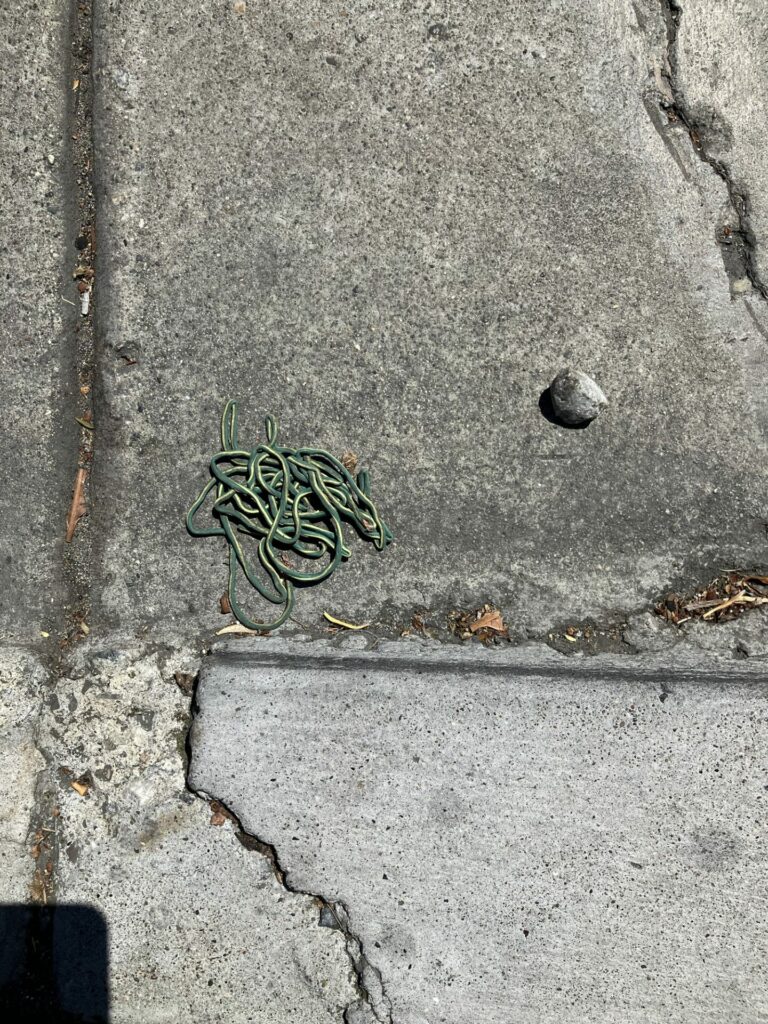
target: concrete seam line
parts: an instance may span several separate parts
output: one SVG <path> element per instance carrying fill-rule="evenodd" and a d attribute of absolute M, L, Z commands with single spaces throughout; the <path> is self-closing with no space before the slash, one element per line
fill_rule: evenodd
<path fill-rule="evenodd" d="M 564 682 L 577 678 L 623 679 L 628 666 L 605 665 L 597 658 L 595 663 L 579 663 L 561 657 L 561 663 L 538 664 L 515 662 L 512 658 L 499 656 L 492 660 L 444 656 L 443 650 L 431 652 L 418 659 L 403 652 L 402 657 L 389 653 L 384 657 L 364 652 L 321 651 L 312 654 L 298 646 L 295 651 L 282 649 L 271 651 L 214 649 L 213 654 L 217 660 L 237 666 L 284 668 L 319 668 L 332 667 L 337 670 L 404 671 L 414 670 L 427 674 L 453 668 L 462 668 L 470 674 L 518 676 L 522 679 L 561 676 Z M 639 681 L 654 685 L 669 682 L 698 682 L 703 686 L 709 685 L 722 686 L 737 683 L 757 683 L 763 679 L 759 665 L 752 671 L 737 670 L 728 665 L 713 664 L 708 679 L 702 683 L 700 667 L 688 667 L 683 664 L 656 665 L 647 667 L 639 663 L 633 666 L 633 672 Z"/>
<path fill-rule="evenodd" d="M 93 530 L 90 522 L 93 496 L 91 480 L 95 441 L 94 421 L 95 345 L 95 314 L 97 242 L 96 237 L 96 199 L 93 181 L 94 139 L 93 13 L 91 0 L 71 0 L 68 45 L 66 133 L 68 188 L 67 220 L 70 236 L 67 254 L 69 285 L 77 305 L 72 372 L 76 386 L 71 417 L 79 422 L 77 464 L 82 487 L 82 507 L 70 525 L 64 553 L 64 571 L 68 593 L 68 606 L 65 629 L 70 639 L 80 638 L 88 629 L 93 553 Z M 69 514 L 75 513 L 75 496 Z"/>

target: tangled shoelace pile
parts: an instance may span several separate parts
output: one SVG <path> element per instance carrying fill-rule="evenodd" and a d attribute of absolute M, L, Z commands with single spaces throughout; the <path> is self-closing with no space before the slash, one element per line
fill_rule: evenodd
<path fill-rule="evenodd" d="M 378 550 L 383 550 L 393 538 L 371 499 L 369 474 L 363 469 L 354 478 L 344 465 L 328 452 L 317 448 L 290 448 L 277 443 L 278 424 L 272 416 L 265 417 L 266 440 L 249 451 L 238 446 L 237 403 L 227 401 L 221 420 L 222 449 L 210 461 L 211 478 L 186 515 L 186 525 L 191 536 L 225 536 L 229 547 L 228 599 L 234 616 L 246 627 L 260 631 L 273 630 L 285 622 L 294 607 L 296 585 L 312 585 L 327 579 L 350 553 L 343 539 L 342 520 L 350 522 L 362 538 L 372 541 Z M 275 621 L 256 622 L 244 612 L 237 596 L 238 565 L 257 592 L 270 603 L 284 605 Z M 194 518 L 214 488 L 212 515 L 217 525 L 198 527 Z M 291 562 L 290 553 L 312 562 L 327 559 L 320 568 L 297 568 Z M 246 537 L 257 540 L 257 560 L 248 557 L 242 543 Z M 255 560 L 263 571 L 260 575 Z"/>

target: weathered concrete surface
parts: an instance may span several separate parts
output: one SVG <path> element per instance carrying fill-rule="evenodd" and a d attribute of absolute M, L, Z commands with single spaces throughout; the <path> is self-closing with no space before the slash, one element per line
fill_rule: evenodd
<path fill-rule="evenodd" d="M 765 835 L 768 684 L 763 670 L 709 656 L 688 661 L 595 659 L 583 664 L 535 648 L 503 653 L 385 643 L 377 652 L 344 652 L 274 640 L 216 651 L 203 669 L 192 736 L 191 784 L 226 801 L 251 833 L 274 846 L 290 885 L 343 902 L 385 989 L 377 1018 L 397 1024 L 556 1022 L 663 1024 L 730 1021 L 748 1024 L 768 1018 L 765 917 L 767 865 Z"/>
<path fill-rule="evenodd" d="M 205 1024 L 297 1022 L 304 1024 L 337 1024 L 346 1007 L 359 999 L 341 933 L 318 925 L 320 909 L 312 898 L 293 895 L 277 882 L 266 858 L 241 846 L 228 820 L 213 825 L 210 807 L 185 789 L 184 741 L 190 697 L 174 683 L 174 672 L 195 670 L 189 653 L 152 652 L 124 641 L 114 648 L 86 644 L 73 658 L 70 677 L 60 680 L 47 708 L 41 731 L 47 762 L 47 779 L 59 810 L 55 826 L 55 897 L 60 903 L 93 905 L 105 915 L 109 931 L 110 1020 L 116 1024 L 153 1024 L 191 1020 Z M 73 781 L 88 788 L 83 796 L 72 786 Z"/>
<path fill-rule="evenodd" d="M 61 618 L 62 590 L 59 571 L 64 519 L 73 478 L 76 453 L 75 424 L 66 424 L 62 399 L 72 384 L 66 369 L 74 309 L 63 301 L 62 294 L 71 299 L 72 284 L 64 282 L 64 261 L 69 229 L 64 201 L 66 154 L 64 118 L 68 92 L 66 28 L 70 10 L 67 0 L 43 0 L 33 8 L 5 3 L 0 11 L 0 123 L 4 142 L 0 148 L 0 176 L 4 184 L 0 216 L 0 249 L 3 253 L 0 301 L 0 404 L 4 413 L 0 457 L 4 481 L 0 493 L 0 569 L 4 583 L 0 595 L 0 636 L 25 643 L 38 639 L 40 630 L 50 631 Z"/>
<path fill-rule="evenodd" d="M 38 778 L 45 766 L 45 761 L 38 749 L 36 740 L 47 673 L 38 660 L 25 651 L 6 647 L 0 653 L 0 904 L 25 902 L 29 899 L 35 865 L 30 853 L 32 844 L 33 816 Z"/>
<path fill-rule="evenodd" d="M 705 153 L 722 163 L 730 176 L 736 191 L 746 198 L 749 218 L 754 235 L 756 269 L 763 284 L 768 288 L 768 254 L 765 249 L 768 236 L 768 152 L 764 143 L 768 116 L 768 19 L 764 5 L 746 0 L 725 4 L 714 4 L 705 0 L 685 0 L 679 6 L 677 40 L 677 78 L 686 106 L 695 124 Z"/>
<path fill-rule="evenodd" d="M 96 507 L 100 586 L 96 622 L 186 630 L 215 626 L 225 578 L 221 545 L 188 539 L 180 522 L 205 477 L 225 399 L 241 398 L 244 437 L 255 437 L 267 410 L 279 416 L 285 440 L 357 451 L 372 468 L 375 495 L 398 540 L 383 557 L 355 543 L 352 560 L 326 586 L 300 594 L 296 618 L 311 623 L 324 608 L 349 617 L 407 622 L 415 604 L 441 609 L 494 598 L 520 627 L 541 630 L 566 617 L 635 610 L 679 575 L 706 576 L 726 563 L 764 562 L 768 407 L 761 299 L 734 300 L 715 233 L 733 217 L 725 184 L 697 155 L 686 130 L 663 113 L 669 57 L 663 6 L 655 1 L 535 4 L 489 0 L 446 14 L 440 5 L 307 4 L 215 1 L 191 16 L 187 5 L 174 0 L 159 6 L 98 5 L 96 23 L 98 201 L 100 205 L 102 374 Z M 588 430 L 566 432 L 540 415 L 538 396 L 566 361 L 594 376 L 612 399 L 610 409 Z"/>

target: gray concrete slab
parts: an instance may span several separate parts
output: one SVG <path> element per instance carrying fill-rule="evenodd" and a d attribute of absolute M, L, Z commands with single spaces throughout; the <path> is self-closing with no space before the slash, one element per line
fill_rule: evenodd
<path fill-rule="evenodd" d="M 40 730 L 45 757 L 45 783 L 58 810 L 55 820 L 55 865 L 51 895 L 58 903 L 93 906 L 104 915 L 108 928 L 110 1019 L 115 1024 L 158 1024 L 188 1020 L 209 1024 L 297 1022 L 301 1024 L 334 1024 L 359 1000 L 343 935 L 319 924 L 320 908 L 312 898 L 289 893 L 276 879 L 267 859 L 239 843 L 234 826 L 186 789 L 184 744 L 190 697 L 174 680 L 175 672 L 195 673 L 195 660 L 189 651 L 157 652 L 123 641 L 117 648 L 92 643 L 79 648 L 46 707 Z"/>
<path fill-rule="evenodd" d="M 0 447 L 3 483 L 0 489 L 0 568 L 3 584 L 0 594 L 0 637 L 23 643 L 40 640 L 40 631 L 49 632 L 62 621 L 63 588 L 60 571 L 65 519 L 75 471 L 77 448 L 75 419 L 64 414 L 64 399 L 74 388 L 74 369 L 68 364 L 74 347 L 74 288 L 65 271 L 67 249 L 74 251 L 74 237 L 64 199 L 68 169 L 65 116 L 70 88 L 67 77 L 69 4 L 63 0 L 43 0 L 32 9 L 8 3 L 0 11 L 0 124 L 4 141 L 0 149 L 0 175 L 4 184 L 0 216 L 3 288 L 0 292 L 0 351 L 4 368 L 0 377 L 0 404 L 3 410 L 3 437 Z"/>
<path fill-rule="evenodd" d="M 526 1021 L 660 1024 L 731 1021 L 748 1024 L 768 1018 L 765 831 L 768 685 L 763 665 L 706 657 L 568 660 L 535 647 L 503 653 L 386 642 L 376 652 L 332 650 L 274 639 L 216 651 L 203 668 L 192 735 L 191 785 L 225 801 L 250 833 L 273 846 L 289 885 L 342 903 L 382 986 L 372 1000 L 377 1020 L 405 1024 Z"/>
<path fill-rule="evenodd" d="M 5 647 L 0 654 L 0 904 L 23 903 L 30 899 L 36 862 L 29 854 L 35 840 L 34 812 L 38 780 L 45 767 L 45 761 L 36 744 L 42 706 L 41 695 L 48 680 L 48 674 L 38 660 L 23 650 Z"/>
<path fill-rule="evenodd" d="M 762 299 L 735 297 L 716 234 L 731 216 L 726 185 L 697 155 L 686 130 L 664 113 L 669 40 L 662 6 L 652 1 L 537 5 L 486 0 L 462 11 L 434 5 L 243 3 L 218 0 L 190 16 L 188 5 L 174 0 L 159 6 L 98 5 L 95 25 L 102 352 L 96 511 L 98 596 L 95 622 L 132 628 L 207 629 L 220 623 L 217 601 L 226 581 L 220 544 L 187 538 L 180 520 L 206 476 L 225 399 L 241 399 L 244 437 L 256 438 L 265 412 L 277 415 L 285 440 L 358 452 L 372 470 L 374 492 L 398 539 L 383 557 L 355 543 L 352 560 L 325 587 L 301 594 L 295 617 L 314 623 L 322 610 L 402 625 L 419 604 L 439 611 L 492 598 L 523 629 L 543 630 L 564 618 L 620 614 L 642 607 L 675 578 L 707 576 L 725 564 L 765 561 L 766 403 Z M 566 431 L 541 416 L 538 396 L 565 362 L 593 375 L 612 404 L 589 430 Z"/>

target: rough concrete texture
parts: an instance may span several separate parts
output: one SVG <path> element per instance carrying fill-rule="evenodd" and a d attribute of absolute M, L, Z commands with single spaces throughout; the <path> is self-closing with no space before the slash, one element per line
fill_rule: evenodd
<path fill-rule="evenodd" d="M 43 694 L 48 678 L 45 670 L 35 658 L 25 651 L 4 648 L 0 657 L 0 905 L 28 900 L 34 865 L 29 853 L 38 777 L 46 765 L 36 743 Z"/>
<path fill-rule="evenodd" d="M 768 77 L 768 19 L 762 4 L 742 1 L 726 4 L 713 4 L 707 0 L 685 0 L 683 4 L 669 3 L 671 9 L 677 8 L 677 76 L 685 106 L 698 133 L 704 153 L 720 162 L 732 181 L 735 192 L 745 199 L 748 221 L 754 233 L 755 268 L 764 287 L 768 290 L 768 254 L 765 247 L 768 234 L 768 153 L 764 142 L 768 107 L 766 84 Z"/>
<path fill-rule="evenodd" d="M 225 800 L 252 834 L 273 845 L 290 885 L 344 902 L 370 964 L 380 972 L 384 996 L 377 1006 L 377 1019 L 400 1024 L 550 1022 L 753 1022 L 768 1019 L 765 928 L 766 684 L 765 673 L 711 658 L 677 666 L 648 658 L 640 668 L 625 659 L 567 663 L 538 649 L 485 653 L 387 643 L 374 653 L 333 651 L 274 640 L 215 653 L 202 672 L 193 734 L 192 784 Z"/>
<path fill-rule="evenodd" d="M 61 296 L 71 299 L 72 284 L 64 281 L 64 258 L 69 229 L 64 207 L 66 171 L 65 110 L 67 102 L 67 26 L 70 4 L 64 0 L 43 0 L 33 8 L 5 3 L 0 10 L 0 119 L 4 140 L 0 150 L 0 177 L 4 184 L 0 216 L 0 249 L 3 253 L 0 301 L 0 402 L 3 412 L 3 439 L 0 446 L 4 483 L 0 491 L 0 564 L 4 584 L 0 593 L 0 637 L 25 644 L 39 638 L 40 630 L 49 631 L 62 619 L 63 590 L 57 568 L 60 562 L 67 500 L 73 479 L 76 453 L 75 424 L 64 415 L 64 399 L 73 386 L 65 369 L 73 326 L 73 309 Z"/>
<path fill-rule="evenodd" d="M 311 624 L 322 610 L 402 624 L 416 605 L 442 609 L 493 599 L 521 626 L 542 630 L 565 617 L 637 610 L 675 578 L 707 576 L 724 563 L 765 562 L 766 426 L 764 302 L 753 294 L 731 297 L 743 271 L 726 266 L 716 235 L 735 219 L 724 180 L 699 157 L 686 128 L 671 110 L 669 41 L 664 6 L 655 1 L 536 4 L 484 0 L 464 9 L 435 4 L 296 4 L 216 1 L 194 12 L 176 0 L 159 6 L 98 5 L 96 18 L 97 156 L 103 304 L 96 513 L 100 541 L 97 622 L 185 629 L 218 625 L 218 597 L 225 587 L 224 552 L 216 540 L 192 541 L 180 523 L 203 481 L 226 398 L 241 399 L 244 438 L 257 436 L 265 411 L 277 415 L 285 440 L 357 452 L 372 469 L 374 493 L 397 541 L 383 556 L 356 541 L 351 561 L 323 587 L 300 594 L 295 618 Z M 537 400 L 558 368 L 569 361 L 600 381 L 612 405 L 587 431 L 566 431 L 542 417 Z"/>
<path fill-rule="evenodd" d="M 115 1024 L 156 1024 L 186 1020 L 213 1022 L 336 1022 L 358 998 L 342 933 L 319 926 L 320 908 L 312 898 L 291 894 L 277 881 L 267 859 L 240 844 L 228 819 L 213 825 L 211 807 L 185 789 L 184 741 L 190 697 L 175 684 L 174 673 L 195 667 L 188 655 L 149 652 L 126 642 L 115 648 L 85 646 L 75 655 L 70 676 L 60 681 L 48 707 L 42 733 L 51 787 L 57 807 L 55 897 L 61 903 L 94 905 L 105 915 L 109 928 L 111 1019 Z M 73 784 L 88 787 L 82 796 Z"/>
<path fill-rule="evenodd" d="M 0 635 L 0 901 L 94 906 L 108 923 L 113 1022 L 282 1022 L 607 1021 L 766 1021 L 763 848 L 765 617 L 677 630 L 647 615 L 648 599 L 680 577 L 708 578 L 725 566 L 765 563 L 768 308 L 760 293 L 765 257 L 762 18 L 759 5 L 661 2 L 437 5 L 214 0 L 207 4 L 95 4 L 95 126 L 90 116 L 90 4 L 45 0 L 32 8 L 0 10 L 0 171 L 9 187 L 0 214 L 5 279 L 0 315 L 4 415 Z M 291 653 L 266 641 L 254 658 L 215 657 L 201 689 L 193 784 L 231 802 L 265 847 L 185 785 L 189 685 L 225 585 L 223 549 L 185 536 L 181 517 L 203 482 L 226 398 L 240 398 L 244 438 L 255 436 L 267 411 L 279 416 L 284 440 L 357 452 L 372 471 L 374 495 L 398 540 L 383 556 L 355 541 L 351 560 L 326 587 L 300 594 L 296 619 L 315 625 L 323 609 L 375 623 L 365 635 Z M 424 605 L 443 626 L 447 608 L 500 604 L 515 636 L 540 635 L 583 616 L 606 617 L 605 636 L 632 611 L 620 648 L 641 654 L 622 661 L 563 658 L 538 646 L 513 653 L 372 646 Z M 587 431 L 564 431 L 541 414 L 538 397 L 563 364 L 594 375 L 612 404 Z M 88 404 L 95 400 L 94 488 L 72 552 L 61 543 L 79 446 L 74 419 Z M 79 318 L 73 273 L 85 235 L 97 317 Z M 92 228 L 90 129 L 94 129 L 98 236 Z"/>

